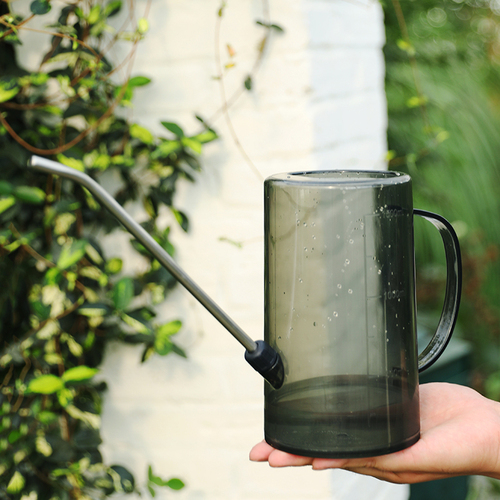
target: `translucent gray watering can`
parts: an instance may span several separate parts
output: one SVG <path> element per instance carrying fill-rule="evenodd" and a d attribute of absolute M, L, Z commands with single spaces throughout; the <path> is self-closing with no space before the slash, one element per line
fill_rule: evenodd
<path fill-rule="evenodd" d="M 217 320 L 246 348 L 245 358 L 269 383 L 265 385 L 265 438 L 275 448 L 301 455 L 323 457 L 360 457 L 389 453 L 413 445 L 420 437 L 418 373 L 436 361 L 449 341 L 457 318 L 461 288 L 460 246 L 452 226 L 439 215 L 413 209 L 410 176 L 394 172 L 363 172 L 341 171 L 304 172 L 274 175 L 265 181 L 265 308 L 264 341 L 254 341 L 181 269 L 165 251 L 104 189 L 87 175 L 56 162 L 34 156 L 30 165 L 41 171 L 70 179 L 85 186 Z M 417 349 L 413 219 L 415 214 L 432 222 L 442 235 L 447 263 L 447 280 L 443 311 L 435 335 L 419 356 Z"/>

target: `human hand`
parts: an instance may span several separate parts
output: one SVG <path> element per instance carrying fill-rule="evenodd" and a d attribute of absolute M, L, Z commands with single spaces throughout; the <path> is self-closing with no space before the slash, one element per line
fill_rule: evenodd
<path fill-rule="evenodd" d="M 282 467 L 311 465 L 314 470 L 340 468 L 395 483 L 415 483 L 463 475 L 483 475 L 500 479 L 500 403 L 489 400 L 470 388 L 454 384 L 440 383 L 431 383 L 420 385 L 420 401 L 421 439 L 412 446 L 395 453 L 367 458 L 345 459 L 333 459 L 302 457 L 274 449 L 264 441 L 254 446 L 250 453 L 250 460 L 260 462 L 267 461 L 271 467 Z"/>

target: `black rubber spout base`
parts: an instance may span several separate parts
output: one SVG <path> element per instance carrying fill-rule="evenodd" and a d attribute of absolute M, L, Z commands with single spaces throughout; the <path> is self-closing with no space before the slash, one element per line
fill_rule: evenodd
<path fill-rule="evenodd" d="M 278 389 L 283 385 L 284 377 L 284 366 L 279 354 L 264 341 L 258 340 L 260 341 L 256 341 L 257 347 L 253 352 L 245 351 L 245 357 L 246 361 L 271 384 L 273 388 Z"/>

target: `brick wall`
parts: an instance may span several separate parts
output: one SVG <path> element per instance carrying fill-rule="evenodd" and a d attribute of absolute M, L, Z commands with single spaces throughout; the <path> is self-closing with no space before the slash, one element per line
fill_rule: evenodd
<path fill-rule="evenodd" d="M 212 123 L 222 138 L 206 147 L 202 158 L 203 170 L 195 184 L 182 184 L 176 204 L 190 216 L 192 228 L 188 236 L 175 228 L 173 235 L 181 265 L 252 338 L 263 338 L 263 208 L 262 179 L 275 172 L 308 169 L 358 168 L 365 169 L 384 168 L 386 116 L 383 82 L 384 68 L 381 50 L 384 40 L 382 12 L 376 0 L 270 0 L 270 19 L 285 28 L 285 34 L 274 33 L 254 82 L 253 92 L 245 92 L 228 113 L 239 141 L 254 165 L 250 166 L 238 148 L 222 115 Z M 149 462 L 161 477 L 180 476 L 188 485 L 181 493 L 167 492 L 157 498 L 220 500 L 313 499 L 407 499 L 408 489 L 341 471 L 314 472 L 307 468 L 274 470 L 263 464 L 250 463 L 247 457 L 251 446 L 263 437 L 263 382 L 243 360 L 244 349 L 179 286 L 159 312 L 160 320 L 180 318 L 185 323 L 179 341 L 189 353 L 189 359 L 153 357 L 141 366 L 139 348 L 115 346 L 109 350 L 101 376 L 109 382 L 103 417 L 104 454 L 109 461 L 130 465 L 143 484 Z M 220 0 L 158 0 L 151 5 L 151 30 L 138 54 L 134 73 L 152 77 L 152 85 L 138 90 L 133 119 L 160 132 L 160 120 L 179 122 L 189 133 L 199 130 L 193 112 L 210 119 L 221 108 L 220 85 L 216 77 L 214 38 Z M 227 71 L 224 79 L 227 95 L 240 88 L 256 57 L 256 46 L 265 31 L 254 20 L 264 18 L 262 0 L 228 1 L 220 28 L 220 52 L 223 65 L 228 61 L 227 43 L 235 50 L 235 67 Z M 108 241 L 108 248 L 116 254 L 122 234 Z M 128 270 L 141 262 L 127 261 Z M 220 238 L 241 243 L 241 248 Z M 145 7 L 139 0 L 138 10 Z"/>

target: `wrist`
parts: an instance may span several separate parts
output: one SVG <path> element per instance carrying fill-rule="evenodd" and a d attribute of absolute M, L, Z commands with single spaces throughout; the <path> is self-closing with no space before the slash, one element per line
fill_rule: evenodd
<path fill-rule="evenodd" d="M 491 472 L 487 475 L 491 477 L 496 479 L 500 479 L 500 402 L 489 400 L 495 422 L 494 429 L 494 436 L 492 436 L 493 443 L 495 443 L 493 450 L 494 455 L 492 464 L 493 464 Z"/>

